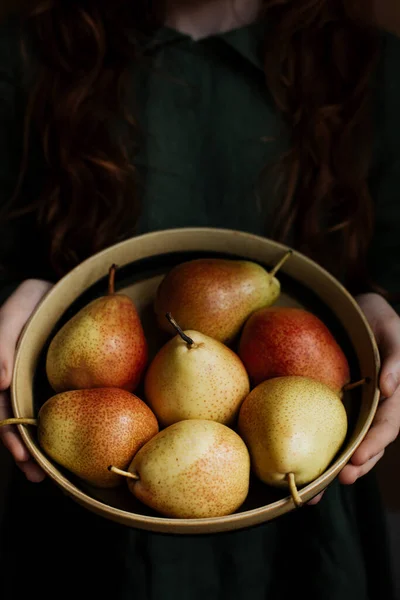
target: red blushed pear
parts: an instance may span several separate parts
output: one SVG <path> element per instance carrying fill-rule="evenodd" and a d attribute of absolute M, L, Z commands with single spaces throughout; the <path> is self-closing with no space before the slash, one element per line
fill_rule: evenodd
<path fill-rule="evenodd" d="M 288 250 L 270 272 L 252 261 L 211 258 L 197 259 L 178 264 L 164 278 L 158 288 L 154 307 L 159 326 L 168 333 L 175 335 L 176 331 L 165 319 L 165 313 L 172 313 L 183 330 L 194 330 L 226 344 L 231 343 L 239 333 L 249 315 L 260 308 L 273 305 L 280 295 L 280 283 L 276 276 L 278 272 L 293 253 Z"/>
<path fill-rule="evenodd" d="M 138 312 L 132 300 L 126 295 L 115 293 L 115 277 L 116 265 L 110 268 L 108 294 L 91 302 L 70 319 L 55 336 L 51 342 L 47 353 L 46 368 L 49 383 L 56 392 L 71 390 L 110 387 L 115 387 L 131 391 L 136 390 L 148 361 L 148 346 Z"/>
<path fill-rule="evenodd" d="M 40 410 L 37 419 L 12 419 L 0 422 L 0 426 L 17 424 L 38 426 L 38 443 L 48 457 L 91 485 L 102 488 L 111 488 L 119 485 L 121 479 L 107 469 L 111 463 L 122 469 L 127 468 L 135 455 L 143 445 L 154 437 L 159 431 L 157 419 L 151 410 L 141 399 L 124 390 L 113 388 L 80 390 L 60 393 L 47 400 Z"/>
<path fill-rule="evenodd" d="M 350 382 L 350 373 L 349 366 L 346 356 L 329 329 L 317 316 L 306 310 L 289 307 L 269 307 L 255 312 L 248 320 L 243 329 L 240 340 L 238 353 L 244 364 L 254 387 L 267 379 L 286 376 L 298 376 L 309 377 L 324 383 L 338 393 Z"/>

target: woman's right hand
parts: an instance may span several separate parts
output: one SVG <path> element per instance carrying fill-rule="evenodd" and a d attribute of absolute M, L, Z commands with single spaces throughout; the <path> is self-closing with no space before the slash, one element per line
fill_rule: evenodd
<path fill-rule="evenodd" d="M 12 376 L 16 346 L 23 328 L 35 308 L 52 286 L 48 281 L 31 279 L 23 282 L 0 308 L 0 421 L 12 417 L 9 392 Z M 18 467 L 22 470 L 29 481 L 40 482 L 45 478 L 45 474 L 32 459 L 18 432 L 15 427 L 2 427 L 0 431 L 0 438 L 5 447 L 10 451 Z"/>

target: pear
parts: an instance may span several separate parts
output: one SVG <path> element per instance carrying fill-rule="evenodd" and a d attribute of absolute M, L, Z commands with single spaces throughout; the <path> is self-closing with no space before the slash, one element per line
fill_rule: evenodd
<path fill-rule="evenodd" d="M 241 360 L 230 348 L 220 342 L 201 333 L 191 330 L 183 331 L 169 313 L 166 317 L 174 326 L 178 334 L 161 348 L 152 361 L 145 376 L 145 399 L 163 426 L 168 426 L 178 421 L 190 419 L 207 419 L 230 425 L 235 420 L 241 404 L 250 391 L 249 378 Z"/>
<path fill-rule="evenodd" d="M 96 299 L 83 308 L 62 327 L 52 340 L 47 352 L 46 363 L 46 371 L 49 383 L 56 392 L 71 390 L 110 387 L 116 387 L 131 391 L 136 390 L 148 361 L 148 347 L 139 315 L 133 302 L 128 296 L 114 293 L 115 265 L 109 271 L 109 294 Z"/>
<path fill-rule="evenodd" d="M 237 335 L 248 317 L 259 308 L 272 305 L 280 295 L 280 284 L 275 275 L 290 256 L 290 250 L 270 273 L 259 265 L 251 261 L 209 258 L 191 260 L 175 266 L 164 278 L 158 287 L 154 306 L 159 326 L 168 333 L 175 334 L 174 330 L 165 319 L 165 314 L 171 312 L 184 330 L 189 329 L 198 331 L 226 344 L 231 343 Z"/>
<path fill-rule="evenodd" d="M 12 419 L 14 423 L 37 425 L 39 445 L 50 458 L 91 485 L 102 488 L 110 488 L 120 485 L 120 477 L 109 471 L 108 467 L 111 463 L 122 469 L 128 467 L 135 453 L 159 431 L 157 420 L 151 410 L 141 399 L 126 391 L 114 388 L 98 389 L 90 390 L 79 390 L 60 393 L 47 400 L 40 409 L 37 420 L 25 419 Z"/>
<path fill-rule="evenodd" d="M 330 388 L 322 383 L 310 378 L 294 376 L 269 379 L 254 388 L 241 406 L 238 422 L 238 430 L 250 451 L 253 471 L 261 481 L 272 486 L 280 487 L 291 486 L 296 504 L 302 504 L 296 493 L 297 486 L 306 484 L 314 480 L 324 472 L 340 449 L 346 437 L 348 424 L 346 411 L 340 397 Z"/>
<path fill-rule="evenodd" d="M 127 477 L 128 488 L 134 496 L 148 506 L 166 516 L 178 518 L 210 518 L 232 514 L 242 505 L 248 494 L 250 473 L 250 457 L 245 444 L 236 432 L 222 424 L 207 420 L 186 420 L 173 424 L 162 431 L 140 449 L 134 458 L 127 473 L 110 465 L 111 472 Z"/>
<path fill-rule="evenodd" d="M 254 387 L 266 379 L 293 375 L 313 378 L 324 383 L 339 393 L 350 380 L 350 370 L 346 355 L 327 326 L 315 315 L 309 311 L 298 308 L 275 306 L 261 309 L 252 314 L 245 324 L 240 337 L 238 352 L 246 368 Z"/>

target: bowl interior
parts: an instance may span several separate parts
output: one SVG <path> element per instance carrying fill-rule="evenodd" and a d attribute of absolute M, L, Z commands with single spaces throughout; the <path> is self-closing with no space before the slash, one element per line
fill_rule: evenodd
<path fill-rule="evenodd" d="M 92 258 L 70 274 L 69 299 L 66 290 L 67 281 L 60 282 L 44 300 L 30 320 L 20 341 L 15 368 L 13 387 L 13 405 L 16 416 L 35 416 L 44 402 L 54 394 L 46 379 L 45 362 L 48 345 L 57 331 L 86 304 L 107 293 L 107 270 L 114 261 L 119 265 L 116 280 L 116 290 L 130 295 L 139 310 L 150 349 L 150 359 L 169 338 L 157 328 L 153 310 L 153 302 L 158 285 L 170 268 L 184 261 L 202 257 L 212 257 L 252 259 L 270 268 L 287 248 L 255 236 L 248 236 L 259 241 L 251 254 L 244 243 L 228 246 L 223 250 L 213 243 L 211 232 L 208 247 L 188 248 L 183 250 L 169 249 L 167 242 L 162 250 L 156 243 L 152 255 L 138 256 L 137 245 L 132 240 L 93 257 L 102 265 L 91 277 L 87 277 Z M 377 380 L 379 361 L 372 334 L 353 300 L 335 280 L 308 259 L 295 253 L 279 275 L 282 291 L 277 305 L 303 307 L 320 317 L 330 329 L 345 352 L 350 364 L 352 382 L 368 376 L 371 380 L 367 385 L 346 393 L 344 400 L 349 420 L 348 435 L 339 454 L 324 474 L 302 490 L 302 496 L 307 500 L 330 484 L 362 440 L 375 413 L 378 399 Z M 38 445 L 34 431 L 21 426 L 21 431 L 31 451 L 54 480 L 77 501 L 108 518 L 133 526 L 160 531 L 192 532 L 217 531 L 239 528 L 271 519 L 294 508 L 293 502 L 286 491 L 266 486 L 252 476 L 249 496 L 237 514 L 217 519 L 191 520 L 165 519 L 135 499 L 124 483 L 114 490 L 100 490 L 88 485 L 46 458 Z M 141 386 L 135 393 L 145 399 Z M 144 237 L 163 236 L 162 232 Z M 119 255 L 126 243 L 123 258 Z"/>

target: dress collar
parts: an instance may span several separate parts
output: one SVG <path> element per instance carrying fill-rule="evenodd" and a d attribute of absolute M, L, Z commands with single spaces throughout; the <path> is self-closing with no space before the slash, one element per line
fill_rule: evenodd
<path fill-rule="evenodd" d="M 187 35 L 165 26 L 158 29 L 150 36 L 144 44 L 143 50 L 146 54 L 151 53 L 167 46 L 178 44 L 184 42 L 188 42 L 192 44 L 201 44 L 206 43 L 211 40 L 219 40 L 224 42 L 232 48 L 245 59 L 258 69 L 264 70 L 263 59 L 263 42 L 265 37 L 266 27 L 264 22 L 259 21 L 249 25 L 232 30 L 228 32 L 209 36 L 196 41 Z"/>

